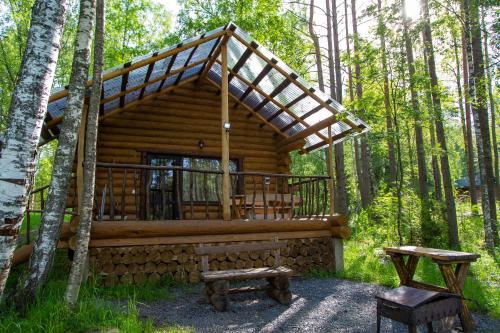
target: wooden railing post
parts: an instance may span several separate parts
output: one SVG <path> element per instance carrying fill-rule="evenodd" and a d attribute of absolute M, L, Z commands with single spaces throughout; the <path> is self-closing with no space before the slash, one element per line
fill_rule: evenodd
<path fill-rule="evenodd" d="M 331 130 L 331 126 L 332 125 L 328 126 L 328 141 L 327 154 L 326 158 L 327 160 L 328 176 L 330 177 L 328 180 L 328 184 L 329 200 L 330 210 L 329 208 L 330 215 L 334 215 L 334 178 L 333 155 L 334 157 L 333 143 Z"/>
<path fill-rule="evenodd" d="M 222 67 L 221 72 L 222 77 L 221 92 L 221 127 L 222 155 L 221 162 L 222 160 L 223 182 L 222 190 L 223 200 L 223 220 L 231 220 L 230 203 L 230 186 L 229 159 L 229 126 L 228 99 L 228 83 L 227 44 L 223 43 L 221 46 Z"/>

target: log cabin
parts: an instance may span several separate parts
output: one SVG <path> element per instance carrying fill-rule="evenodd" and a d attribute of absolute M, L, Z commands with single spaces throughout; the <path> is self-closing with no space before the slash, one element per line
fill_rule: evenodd
<path fill-rule="evenodd" d="M 346 217 L 337 215 L 333 210 L 332 148 L 334 144 L 366 132 L 369 128 L 363 121 L 350 114 L 332 98 L 313 87 L 268 50 L 235 24 L 230 24 L 186 40 L 174 46 L 134 60 L 104 72 L 98 134 L 94 216 L 91 235 L 89 264 L 94 273 L 103 276 L 106 284 L 155 282 L 167 274 L 179 280 L 198 281 L 202 269 L 193 249 L 201 244 L 263 241 L 277 238 L 288 243 L 282 254 L 283 263 L 299 273 L 314 269 L 341 270 L 343 263 L 343 239 L 350 235 Z M 79 205 L 83 183 L 83 165 L 86 121 L 85 106 L 75 160 L 73 189 L 66 205 L 75 212 L 75 218 L 62 229 L 61 246 L 74 247 Z M 291 175 L 289 152 L 297 150 L 306 154 L 317 149 L 328 149 L 328 175 Z M 63 87 L 50 96 L 47 116 L 42 132 L 42 144 L 58 137 L 69 90 Z M 210 257 L 210 270 L 269 266 L 274 259 L 269 252 Z"/>

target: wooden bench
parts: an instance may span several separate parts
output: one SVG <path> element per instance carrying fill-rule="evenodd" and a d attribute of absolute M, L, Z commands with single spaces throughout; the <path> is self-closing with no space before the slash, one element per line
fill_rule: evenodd
<path fill-rule="evenodd" d="M 281 242 L 275 240 L 268 242 L 263 242 L 251 244 L 247 243 L 218 246 L 200 246 L 195 249 L 195 253 L 202 256 L 202 266 L 203 272 L 200 279 L 205 283 L 205 293 L 208 300 L 214 307 L 218 311 L 226 311 L 229 303 L 228 293 L 232 293 L 261 290 L 267 290 L 268 296 L 285 305 L 290 304 L 292 295 L 289 289 L 289 280 L 293 273 L 291 269 L 280 265 L 280 249 L 286 247 L 286 242 Z M 214 255 L 230 253 L 247 252 L 266 251 L 273 250 L 275 258 L 275 263 L 273 267 L 209 271 L 209 255 Z M 255 280 L 266 279 L 268 284 L 254 287 L 230 288 L 229 281 Z"/>

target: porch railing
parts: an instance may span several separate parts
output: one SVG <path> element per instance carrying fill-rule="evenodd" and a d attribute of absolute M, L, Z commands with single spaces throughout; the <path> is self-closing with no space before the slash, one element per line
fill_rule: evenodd
<path fill-rule="evenodd" d="M 161 166 L 107 163 L 97 163 L 96 202 L 96 219 L 101 220 L 118 220 L 133 219 L 156 220 L 181 219 L 217 219 L 222 217 L 222 171 L 196 169 L 177 166 Z M 234 219 L 287 219 L 299 217 L 310 217 L 314 215 L 324 215 L 328 210 L 328 176 L 302 176 L 283 174 L 252 172 L 232 172 L 231 177 L 231 212 Z"/>

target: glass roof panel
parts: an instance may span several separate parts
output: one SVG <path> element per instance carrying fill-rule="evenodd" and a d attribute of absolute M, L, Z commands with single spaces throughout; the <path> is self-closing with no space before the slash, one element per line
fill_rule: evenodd
<path fill-rule="evenodd" d="M 257 86 L 265 92 L 265 93 L 270 94 L 286 79 L 284 76 L 275 69 L 272 69 L 269 73 L 269 74 L 264 77 Z"/>

